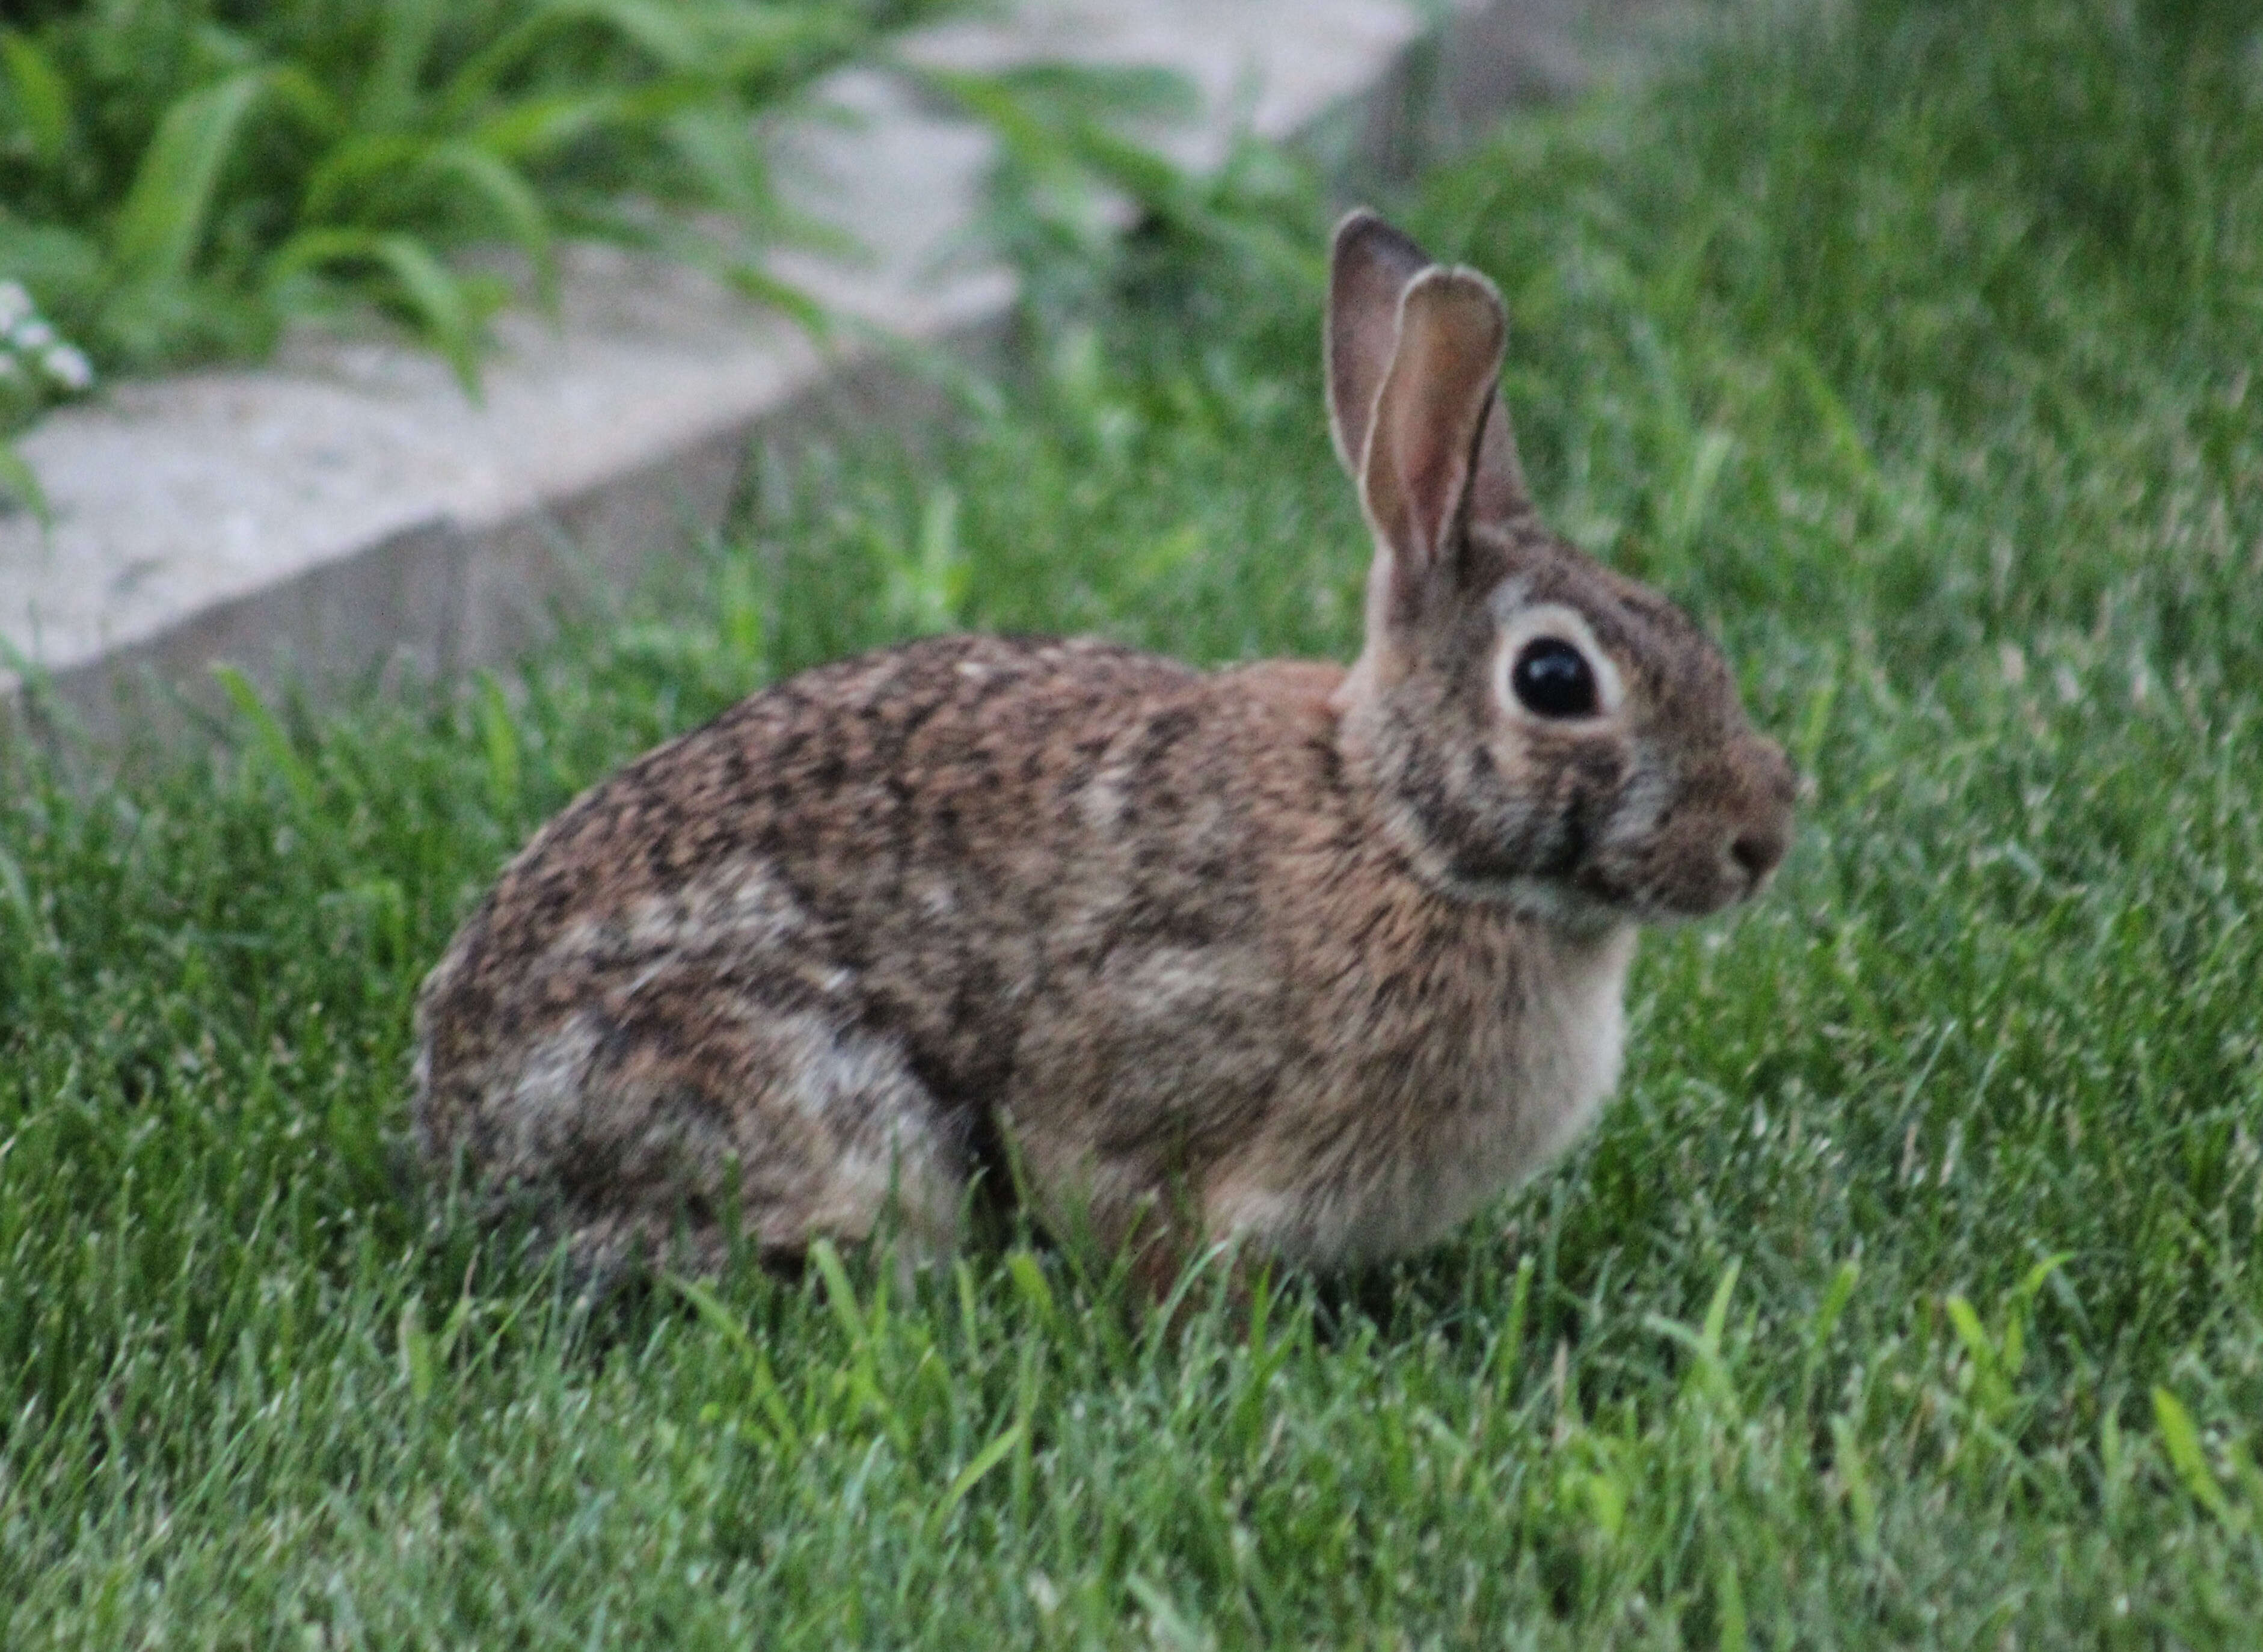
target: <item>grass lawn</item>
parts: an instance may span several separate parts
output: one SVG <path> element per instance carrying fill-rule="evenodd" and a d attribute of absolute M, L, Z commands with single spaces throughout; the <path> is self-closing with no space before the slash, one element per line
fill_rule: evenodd
<path fill-rule="evenodd" d="M 1786 873 L 1741 919 L 1652 937 L 1635 977 L 1628 1077 L 1594 1137 L 1444 1250 L 1348 1287 L 1285 1280 L 1242 1336 L 1201 1315 L 1176 1338 L 1122 1313 L 1117 1286 L 1041 1247 L 971 1255 L 906 1297 L 864 1260 L 583 1308 L 546 1266 L 423 1195 L 403 1160 L 408 1005 L 416 982 L 502 858 L 578 786 L 764 680 L 850 648 L 945 625 L 1099 630 L 1203 660 L 1352 648 L 1365 547 L 1319 414 L 1317 291 L 1218 250 L 1135 250 L 1115 301 L 1049 335 L 1029 383 L 968 396 L 964 427 L 912 456 L 872 447 L 782 473 L 691 582 L 564 640 L 510 689 L 318 716 L 245 711 L 217 745 L 89 795 L 23 757 L 0 788 L 0 1633 L 6 1647 L 760 1645 L 2243 1646 L 2263 1616 L 2263 33 L 2245 0 L 1883 0 L 1732 29 L 1652 86 L 1517 123 L 1404 205 L 1418 231 L 1500 279 L 1515 316 L 1510 391 L 1536 490 L 1561 526 L 1704 614 L 1816 785 Z"/>

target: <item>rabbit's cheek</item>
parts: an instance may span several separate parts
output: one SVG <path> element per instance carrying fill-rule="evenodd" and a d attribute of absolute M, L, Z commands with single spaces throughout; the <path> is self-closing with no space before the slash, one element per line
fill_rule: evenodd
<path fill-rule="evenodd" d="M 1639 905 L 1639 888 L 1655 874 L 1652 859 L 1661 833 L 1675 809 L 1675 788 L 1668 776 L 1637 761 L 1615 770 L 1609 790 L 1594 798 L 1594 808 L 1583 816 L 1590 824 L 1588 845 L 1574 876 L 1590 892 Z"/>
<path fill-rule="evenodd" d="M 1623 763 L 1616 747 L 1593 738 L 1529 734 L 1494 743 L 1486 752 L 1485 777 L 1494 782 L 1476 797 L 1476 814 L 1486 848 L 1481 858 L 1496 875 L 1577 882 L 1609 829 L 1622 786 Z"/>
<path fill-rule="evenodd" d="M 1450 820 L 1450 867 L 1457 880 L 1479 883 L 1561 876 L 1578 847 L 1565 829 L 1562 808 L 1546 792 L 1547 779 L 1537 772 L 1504 775 L 1486 767 L 1480 777 L 1497 784 L 1477 788 Z"/>

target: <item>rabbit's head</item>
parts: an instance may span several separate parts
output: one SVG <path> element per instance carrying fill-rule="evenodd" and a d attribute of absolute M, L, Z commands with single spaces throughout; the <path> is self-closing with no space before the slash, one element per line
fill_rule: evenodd
<path fill-rule="evenodd" d="M 1796 780 L 1782 748 L 1751 729 L 1726 662 L 1694 621 L 1662 595 L 1601 566 L 1539 524 L 1523 482 L 1498 382 L 1507 325 L 1496 289 L 1476 272 L 1435 265 L 1407 238 L 1370 214 L 1347 218 L 1334 240 L 1326 350 L 1332 429 L 1338 453 L 1357 483 L 1377 547 L 1367 591 L 1365 649 L 1335 696 L 1348 750 L 1380 789 L 1392 830 L 1424 876 L 1464 898 L 1507 901 L 1539 917 L 1582 928 L 1706 914 L 1752 895 L 1785 856 Z"/>

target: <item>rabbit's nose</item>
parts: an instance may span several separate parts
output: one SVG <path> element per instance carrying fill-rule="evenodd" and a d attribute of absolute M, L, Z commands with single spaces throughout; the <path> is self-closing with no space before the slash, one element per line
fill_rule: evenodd
<path fill-rule="evenodd" d="M 1726 857 L 1744 882 L 1744 894 L 1752 894 L 1784 860 L 1791 840 L 1793 804 L 1798 786 L 1796 773 L 1784 751 L 1773 742 L 1757 742 L 1752 753 L 1755 772 L 1747 772 L 1746 818 L 1732 827 L 1726 847 Z"/>
<path fill-rule="evenodd" d="M 1789 832 L 1780 827 L 1769 827 L 1746 830 L 1735 834 L 1728 848 L 1729 859 L 1745 873 L 1748 888 L 1754 888 L 1781 864 L 1789 848 Z"/>

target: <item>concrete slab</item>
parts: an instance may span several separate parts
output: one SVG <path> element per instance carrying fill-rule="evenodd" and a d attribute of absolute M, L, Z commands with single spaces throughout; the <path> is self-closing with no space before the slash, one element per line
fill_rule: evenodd
<path fill-rule="evenodd" d="M 980 129 L 925 107 L 900 78 L 852 69 L 824 83 L 813 111 L 779 131 L 780 180 L 795 206 L 842 230 L 860 250 L 851 257 L 780 254 L 775 266 L 852 324 L 830 348 L 696 272 L 597 248 L 573 255 L 558 321 L 509 316 L 475 402 L 431 356 L 392 344 L 300 337 L 272 366 L 116 385 L 97 402 L 56 413 L 19 444 L 55 508 L 47 531 L 20 513 L 0 518 L 0 662 L 36 674 L 48 699 L 98 736 L 120 727 L 120 690 L 151 680 L 194 685 L 218 658 L 320 682 L 399 661 L 423 673 L 505 661 L 537 637 L 555 603 L 635 568 L 722 519 L 753 442 L 792 431 L 828 399 L 875 418 L 916 395 L 886 342 L 965 350 L 997 337 L 1016 298 L 1010 272 L 965 257 L 990 142 Z M 1163 137 L 1182 163 L 1215 163 L 1244 105 L 1260 134 L 1285 138 L 1334 112 L 1358 162 L 1384 164 L 1427 134 L 1452 134 L 1521 94 L 1577 82 L 1583 31 L 1612 33 L 1638 0 L 1025 0 L 1003 19 L 933 29 L 904 43 L 913 62 L 975 69 L 1046 59 L 1177 68 L 1202 88 L 1205 115 Z M 0 670 L 0 706 L 22 696 L 18 674 Z"/>

